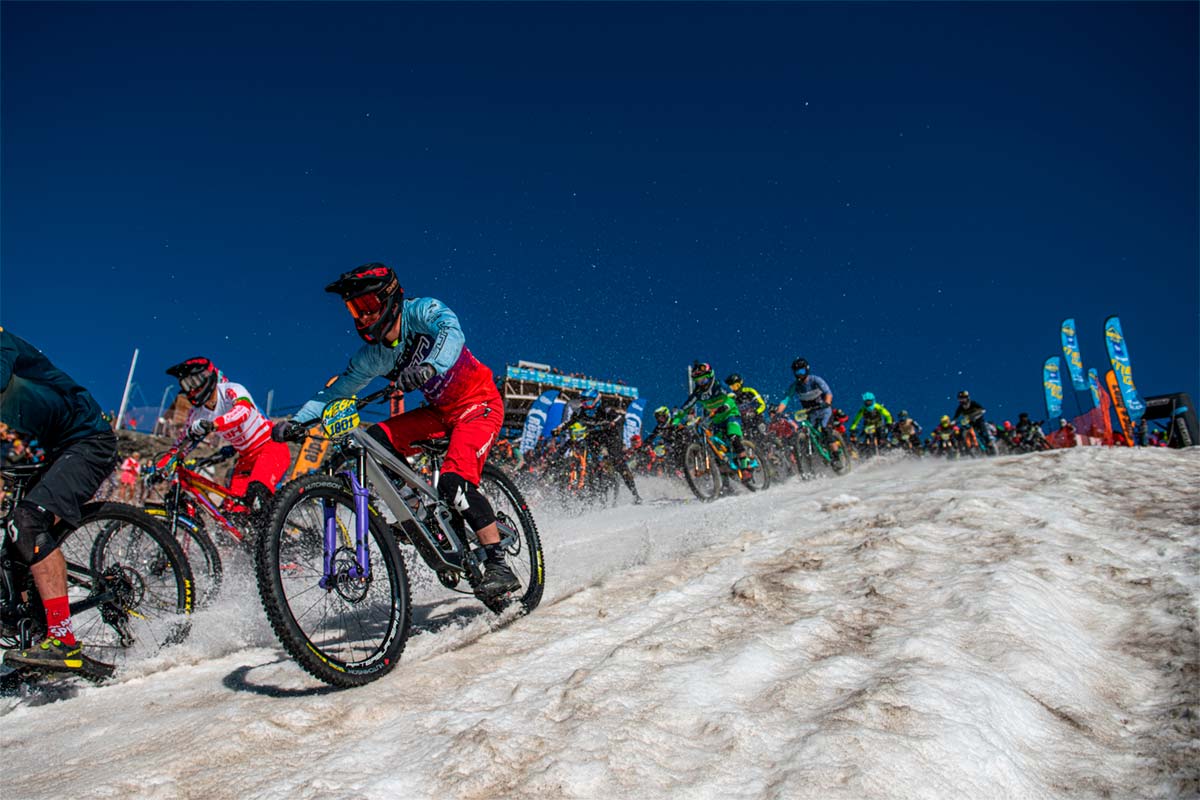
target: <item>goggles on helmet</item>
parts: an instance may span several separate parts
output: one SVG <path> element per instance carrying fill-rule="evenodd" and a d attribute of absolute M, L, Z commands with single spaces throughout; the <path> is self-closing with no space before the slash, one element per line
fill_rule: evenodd
<path fill-rule="evenodd" d="M 366 327 L 375 322 L 383 311 L 384 305 L 379 296 L 373 292 L 346 299 L 347 308 L 360 327 Z"/>

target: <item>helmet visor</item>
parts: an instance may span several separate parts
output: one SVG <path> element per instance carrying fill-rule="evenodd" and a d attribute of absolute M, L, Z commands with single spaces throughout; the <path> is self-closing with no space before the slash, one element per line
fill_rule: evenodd
<path fill-rule="evenodd" d="M 705 373 L 705 374 L 694 376 L 694 385 L 698 388 L 706 388 L 713 382 L 713 377 L 711 373 Z"/>

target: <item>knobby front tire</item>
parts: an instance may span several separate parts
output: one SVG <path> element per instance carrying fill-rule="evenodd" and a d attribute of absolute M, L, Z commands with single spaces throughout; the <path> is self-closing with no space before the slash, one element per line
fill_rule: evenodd
<path fill-rule="evenodd" d="M 411 611 L 408 577 L 395 539 L 382 518 L 372 513 L 369 525 L 368 550 L 370 577 L 364 581 L 346 580 L 327 590 L 318 584 L 324 573 L 324 510 L 327 505 L 335 509 L 339 545 L 335 559 L 335 571 L 342 572 L 354 560 L 355 536 L 354 499 L 341 478 L 325 474 L 311 473 L 287 484 L 278 494 L 270 522 L 257 540 L 255 565 L 258 587 L 270 624 L 288 654 L 310 674 L 329 685 L 352 688 L 376 680 L 392 670 L 400 658 L 410 631 Z"/>
<path fill-rule="evenodd" d="M 684 477 L 689 487 L 699 500 L 706 502 L 714 500 L 720 493 L 722 486 L 722 477 L 714 456 L 707 446 L 697 442 L 692 442 L 687 447 L 684 454 Z"/>

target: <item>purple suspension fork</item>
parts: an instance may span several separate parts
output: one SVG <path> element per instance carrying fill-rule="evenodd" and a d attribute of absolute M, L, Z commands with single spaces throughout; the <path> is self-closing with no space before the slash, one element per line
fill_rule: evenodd
<path fill-rule="evenodd" d="M 342 579 L 364 579 L 369 577 L 370 569 L 367 551 L 367 538 L 369 534 L 369 523 L 368 490 L 360 484 L 353 472 L 348 471 L 340 474 L 348 477 L 354 498 L 356 537 L 356 562 Z M 338 528 L 336 518 L 337 504 L 327 500 L 323 505 L 324 521 L 324 575 L 318 583 L 322 588 L 330 589 L 335 587 L 339 577 L 335 572 L 335 555 L 338 549 Z"/>

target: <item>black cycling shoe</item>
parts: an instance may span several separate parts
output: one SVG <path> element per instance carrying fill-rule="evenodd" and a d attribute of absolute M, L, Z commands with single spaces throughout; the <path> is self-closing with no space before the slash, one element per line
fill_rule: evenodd
<path fill-rule="evenodd" d="M 515 591 L 520 588 L 521 584 L 519 580 L 509 567 L 504 559 L 502 554 L 497 558 L 489 547 L 489 556 L 484 566 L 484 576 L 478 587 L 478 592 L 482 597 L 490 598 Z"/>

